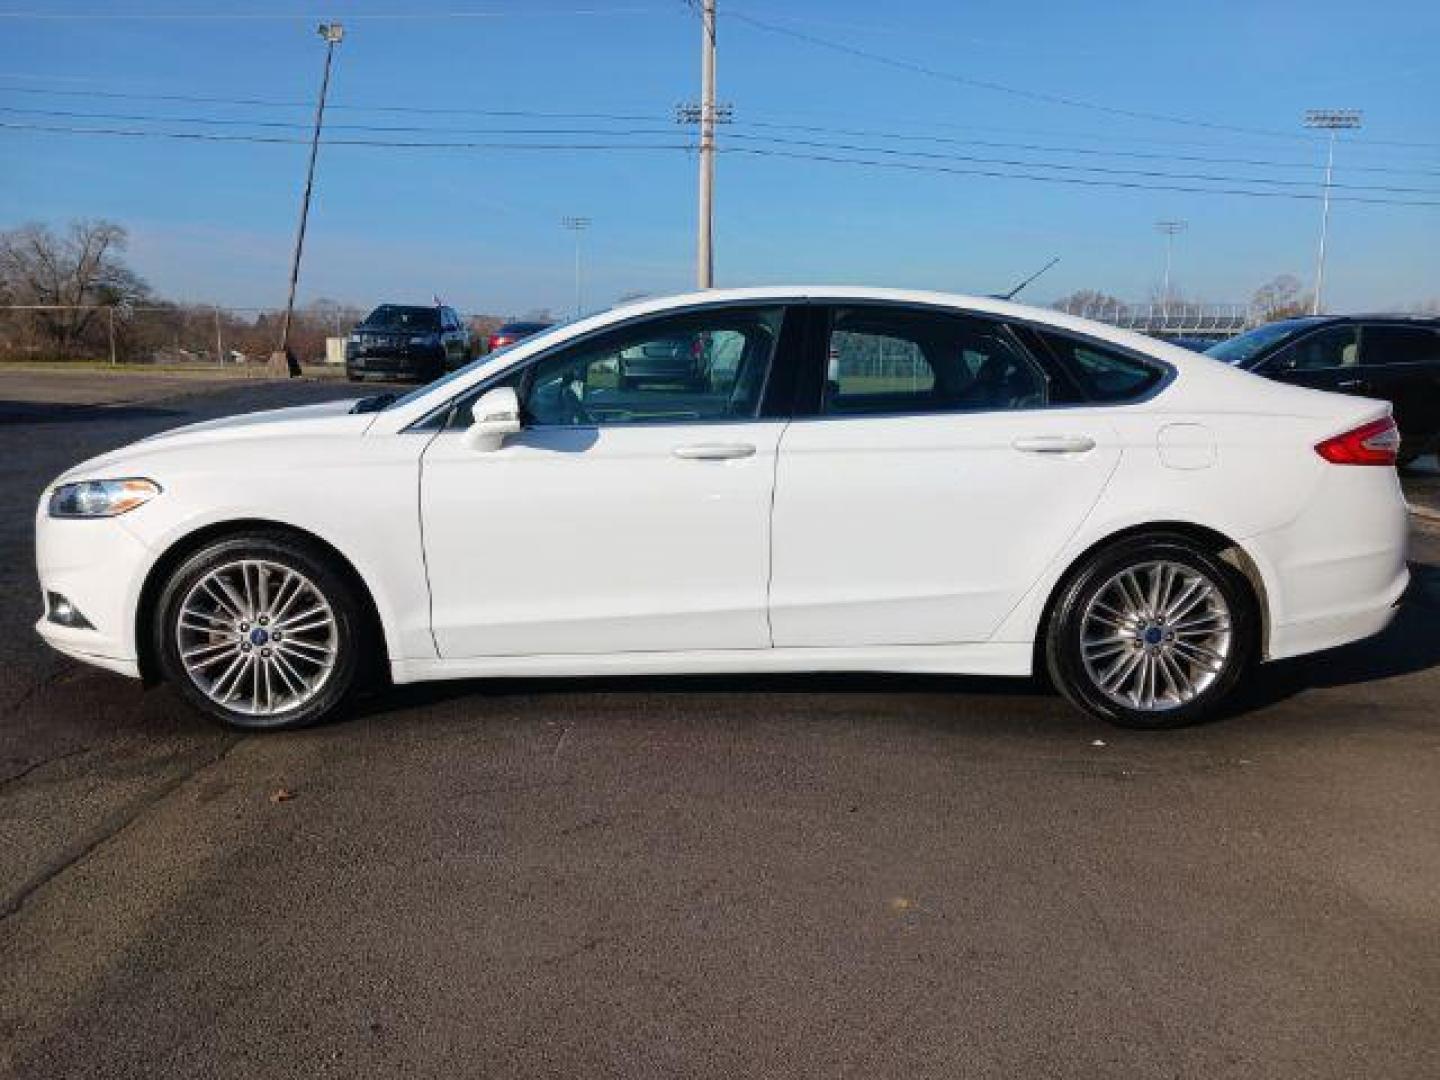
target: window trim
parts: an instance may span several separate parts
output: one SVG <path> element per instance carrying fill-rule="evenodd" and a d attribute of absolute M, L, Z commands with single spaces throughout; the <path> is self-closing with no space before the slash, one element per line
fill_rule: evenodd
<path fill-rule="evenodd" d="M 402 429 L 400 433 L 443 433 L 462 430 L 450 423 L 461 402 L 474 398 L 518 375 L 523 383 L 535 366 L 559 353 L 646 323 L 708 313 L 754 309 L 778 309 L 781 315 L 779 333 L 760 393 L 760 399 L 755 416 L 613 422 L 588 425 L 528 425 L 525 430 L 597 430 L 605 428 L 751 423 L 788 418 L 788 402 L 775 400 L 777 390 L 783 390 L 786 378 L 781 366 L 792 369 L 797 366 L 795 334 L 804 320 L 798 316 L 808 305 L 803 297 L 774 297 L 747 299 L 723 304 L 699 303 L 634 316 L 561 341 L 468 387 Z"/>

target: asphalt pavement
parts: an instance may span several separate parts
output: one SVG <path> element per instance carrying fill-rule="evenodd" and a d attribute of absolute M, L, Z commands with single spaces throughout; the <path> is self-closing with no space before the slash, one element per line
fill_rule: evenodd
<path fill-rule="evenodd" d="M 818 676 L 464 682 L 393 690 L 333 724 L 295 734 L 237 737 L 195 716 L 174 695 L 60 659 L 34 637 L 33 511 L 43 484 L 76 460 L 170 426 L 216 415 L 357 393 L 333 383 L 202 385 L 98 407 L 0 378 L 0 779 L 0 1077 L 734 1076 L 1435 1078 L 1440 1063 L 1440 531 L 1416 519 L 1413 588 L 1391 629 L 1360 645 L 1261 669 L 1243 714 L 1178 733 L 1125 733 L 1078 715 L 1038 685 L 1000 680 Z"/>

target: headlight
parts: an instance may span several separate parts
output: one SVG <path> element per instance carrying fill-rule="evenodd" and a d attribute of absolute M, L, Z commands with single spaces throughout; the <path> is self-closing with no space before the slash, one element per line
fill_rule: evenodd
<path fill-rule="evenodd" d="M 123 514 L 143 504 L 161 492 L 160 486 L 151 480 L 139 478 L 83 481 L 60 485 L 51 494 L 48 506 L 49 516 L 59 518 L 92 518 L 111 517 Z"/>
<path fill-rule="evenodd" d="M 434 345 L 438 343 L 438 337 L 432 334 L 430 335 L 418 335 L 409 337 L 409 344 L 414 345 Z"/>

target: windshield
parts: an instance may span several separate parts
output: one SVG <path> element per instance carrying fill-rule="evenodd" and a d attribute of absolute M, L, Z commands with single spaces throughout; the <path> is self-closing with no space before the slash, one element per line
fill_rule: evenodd
<path fill-rule="evenodd" d="M 434 331 L 440 327 L 439 309 L 434 307 L 407 306 L 384 304 L 373 310 L 361 324 L 368 328 L 390 330 L 411 330 Z"/>
<path fill-rule="evenodd" d="M 507 354 L 518 345 L 523 344 L 528 347 L 536 342 L 549 339 L 578 321 L 578 317 L 554 325 L 534 335 L 498 348 L 437 380 L 418 387 L 386 404 L 385 409 L 402 407 L 448 385 L 469 374 L 485 367 Z"/>
<path fill-rule="evenodd" d="M 1212 346 L 1205 351 L 1205 355 L 1236 366 L 1245 366 L 1259 354 L 1274 344 L 1294 334 L 1298 328 L 1304 324 L 1295 320 L 1287 320 L 1262 326 Z"/>

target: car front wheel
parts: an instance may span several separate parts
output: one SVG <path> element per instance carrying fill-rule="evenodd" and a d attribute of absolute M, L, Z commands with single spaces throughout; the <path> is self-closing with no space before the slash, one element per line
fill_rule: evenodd
<path fill-rule="evenodd" d="M 1255 604 L 1249 583 L 1237 569 L 1190 538 L 1170 533 L 1131 538 L 1092 555 L 1066 583 L 1053 610 L 1046 641 L 1047 669 L 1058 689 L 1079 708 L 1120 726 L 1145 729 L 1175 728 L 1212 716 L 1235 689 L 1253 660 L 1257 639 Z"/>
<path fill-rule="evenodd" d="M 167 679 L 199 709 L 229 725 L 246 730 L 290 728 L 314 723 L 337 709 L 356 687 L 362 654 L 367 646 L 364 611 L 352 583 L 334 570 L 322 552 L 285 533 L 258 532 L 219 540 L 190 556 L 170 577 L 157 604 L 155 647 Z"/>

